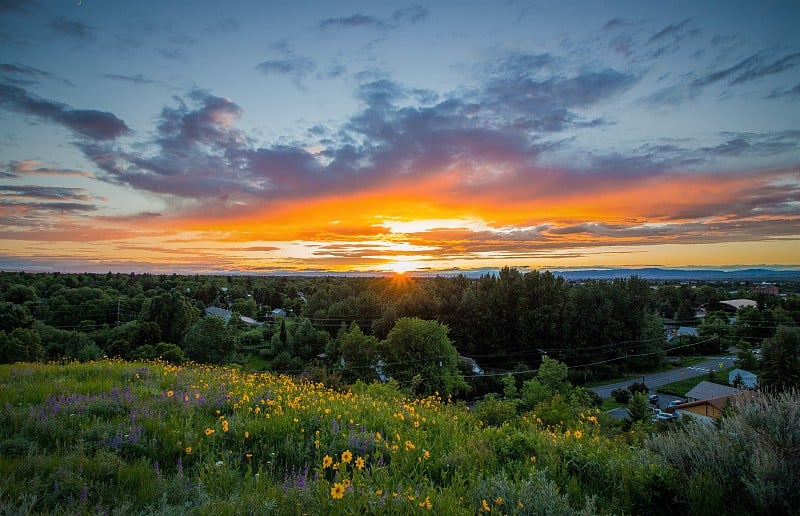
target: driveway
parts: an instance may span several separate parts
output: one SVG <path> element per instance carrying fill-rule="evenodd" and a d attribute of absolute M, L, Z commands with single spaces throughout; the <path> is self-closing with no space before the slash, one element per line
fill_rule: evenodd
<path fill-rule="evenodd" d="M 667 371 L 656 373 L 643 375 L 645 384 L 649 389 L 654 390 L 664 385 L 688 378 L 706 375 L 712 370 L 717 370 L 732 367 L 734 361 L 737 357 L 730 355 L 711 357 L 700 363 L 682 368 L 677 368 Z M 613 390 L 620 388 L 627 388 L 630 384 L 640 381 L 641 377 L 621 382 L 594 387 L 590 389 L 603 398 L 609 398 Z"/>

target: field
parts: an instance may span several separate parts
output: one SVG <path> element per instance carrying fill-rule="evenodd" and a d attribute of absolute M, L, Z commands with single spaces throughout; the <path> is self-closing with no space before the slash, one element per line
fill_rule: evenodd
<path fill-rule="evenodd" d="M 563 424 L 547 425 L 533 412 L 495 428 L 484 424 L 464 406 L 436 398 L 406 399 L 392 385 L 357 385 L 349 392 L 336 392 L 319 384 L 266 373 L 250 374 L 232 368 L 107 361 L 87 363 L 7 365 L 0 367 L 0 405 L 4 414 L 0 434 L 0 502 L 7 512 L 33 514 L 419 514 L 575 514 L 687 512 L 694 503 L 686 486 L 704 487 L 665 460 L 669 453 L 651 451 L 646 443 L 655 428 L 648 425 L 622 430 L 594 409 L 566 413 Z M 723 492 L 738 486 L 723 484 L 712 489 Z"/>

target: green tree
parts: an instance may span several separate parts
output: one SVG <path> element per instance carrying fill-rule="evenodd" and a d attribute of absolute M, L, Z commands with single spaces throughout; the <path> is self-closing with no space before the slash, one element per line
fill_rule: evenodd
<path fill-rule="evenodd" d="M 763 388 L 779 391 L 800 387 L 800 327 L 779 326 L 776 331 L 775 336 L 766 340 L 762 346 L 762 358 L 758 384 Z"/>
<path fill-rule="evenodd" d="M 646 420 L 650 414 L 650 406 L 648 402 L 646 394 L 637 391 L 632 397 L 628 403 L 628 410 L 632 420 L 634 422 Z"/>
<path fill-rule="evenodd" d="M 0 330 L 0 363 L 29 362 L 41 361 L 44 357 L 44 351 L 39 334 L 35 330 L 24 328 L 15 328 L 9 336 L 4 332 Z"/>
<path fill-rule="evenodd" d="M 342 371 L 342 377 L 345 382 L 352 383 L 359 379 L 375 379 L 375 374 L 373 368 L 378 360 L 379 352 L 378 347 L 379 343 L 377 337 L 365 335 L 354 321 L 345 332 L 341 333 L 338 339 L 338 351 L 344 363 Z"/>
<path fill-rule="evenodd" d="M 752 372 L 758 370 L 760 366 L 759 362 L 754 355 L 752 346 L 747 342 L 743 340 L 740 340 L 737 346 L 737 358 L 735 362 L 736 367 Z"/>
<path fill-rule="evenodd" d="M 208 316 L 198 320 L 190 327 L 183 340 L 183 349 L 187 357 L 195 362 L 221 364 L 234 352 L 234 338 L 230 333 L 222 317 Z"/>
<path fill-rule="evenodd" d="M 543 355 L 542 362 L 538 369 L 537 376 L 537 380 L 553 392 L 558 392 L 565 393 L 571 386 L 567 380 L 568 370 L 567 365 L 559 361 Z"/>
<path fill-rule="evenodd" d="M 416 318 L 399 318 L 385 340 L 380 342 L 379 348 L 385 364 L 384 371 L 403 385 L 410 385 L 414 375 L 420 375 L 423 379 L 420 389 L 422 394 L 427 395 L 437 392 L 446 396 L 467 391 L 469 387 L 458 368 L 458 353 L 448 337 L 448 328 L 435 321 L 428 321 Z"/>
<path fill-rule="evenodd" d="M 195 318 L 196 312 L 190 302 L 178 291 L 158 295 L 150 300 L 143 309 L 142 320 L 155 322 L 160 327 L 162 341 L 173 343 L 180 343 L 189 327 Z"/>

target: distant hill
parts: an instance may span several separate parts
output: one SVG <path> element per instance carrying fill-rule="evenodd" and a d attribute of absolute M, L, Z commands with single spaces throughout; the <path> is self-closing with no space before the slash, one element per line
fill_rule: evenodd
<path fill-rule="evenodd" d="M 727 270 L 697 269 L 633 268 L 614 268 L 610 269 L 556 270 L 550 272 L 569 280 L 586 280 L 590 279 L 607 280 L 637 276 L 644 279 L 658 281 L 689 281 L 693 280 L 716 281 L 800 281 L 800 270 L 782 270 L 762 268 Z"/>

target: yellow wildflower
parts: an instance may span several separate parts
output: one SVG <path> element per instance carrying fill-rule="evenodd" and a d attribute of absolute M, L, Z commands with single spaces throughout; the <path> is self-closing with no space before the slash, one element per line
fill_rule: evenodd
<path fill-rule="evenodd" d="M 322 464 L 324 469 L 326 469 L 332 465 L 333 461 L 332 457 L 325 455 L 323 459 L 323 463 Z"/>
<path fill-rule="evenodd" d="M 490 507 L 485 499 L 483 499 L 481 503 L 481 511 L 484 512 L 491 512 L 491 508 Z"/>
<path fill-rule="evenodd" d="M 343 452 L 341 456 L 341 461 L 344 463 L 349 463 L 352 459 L 352 453 L 348 450 L 344 452 Z"/>
<path fill-rule="evenodd" d="M 186 447 L 185 449 L 185 453 L 187 454 L 191 454 L 192 452 L 192 447 Z"/>
<path fill-rule="evenodd" d="M 577 439 L 581 439 L 582 435 L 582 432 L 580 430 L 576 430 L 574 433 L 574 437 Z"/>
<path fill-rule="evenodd" d="M 504 501 L 502 497 L 498 496 L 495 500 L 495 504 L 499 506 L 503 505 Z"/>
<path fill-rule="evenodd" d="M 167 393 L 167 397 L 173 397 L 174 393 L 172 390 L 169 390 Z"/>
<path fill-rule="evenodd" d="M 216 431 L 210 428 L 206 428 L 205 431 L 205 435 L 208 436 L 213 435 L 215 432 Z"/>
<path fill-rule="evenodd" d="M 355 465 L 357 469 L 362 470 L 365 466 L 365 461 L 362 457 L 358 457 L 355 462 Z"/>
<path fill-rule="evenodd" d="M 344 485 L 339 483 L 335 483 L 330 492 L 331 493 L 331 497 L 335 499 L 339 499 L 343 498 L 344 493 L 345 489 Z"/>
<path fill-rule="evenodd" d="M 430 500 L 429 496 L 426 496 L 425 500 L 421 501 L 418 505 L 420 508 L 424 508 L 428 510 L 432 509 L 432 504 Z"/>

